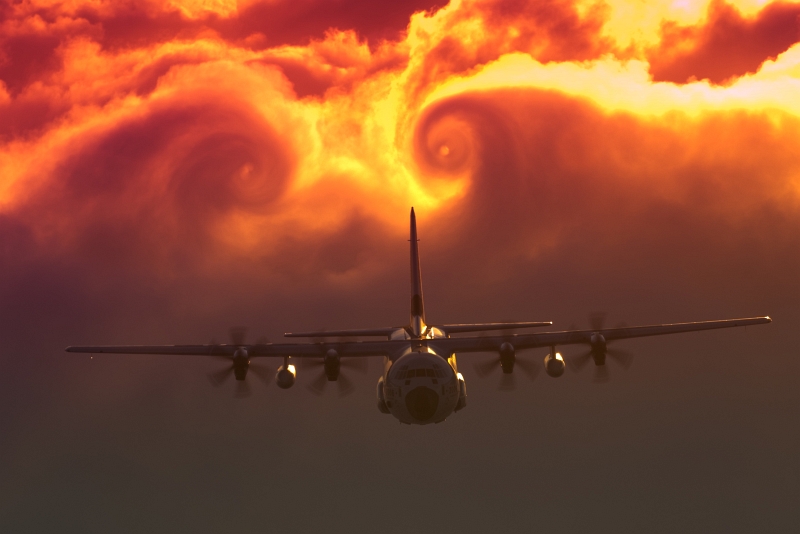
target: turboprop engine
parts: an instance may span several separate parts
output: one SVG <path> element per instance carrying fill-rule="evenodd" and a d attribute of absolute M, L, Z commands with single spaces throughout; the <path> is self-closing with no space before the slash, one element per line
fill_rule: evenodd
<path fill-rule="evenodd" d="M 499 358 L 502 370 L 504 374 L 512 374 L 516 360 L 514 345 L 508 342 L 504 342 L 500 347 L 499 352 Z"/>
<path fill-rule="evenodd" d="M 339 376 L 341 368 L 341 360 L 337 351 L 333 349 L 327 351 L 323 361 L 324 367 L 324 371 L 328 381 L 336 381 Z"/>
<path fill-rule="evenodd" d="M 565 363 L 561 354 L 556 352 L 554 346 L 549 354 L 547 354 L 544 360 L 544 366 L 548 375 L 552 377 L 559 377 L 564 373 L 565 367 Z"/>
<path fill-rule="evenodd" d="M 507 390 L 515 389 L 515 376 L 514 372 L 515 368 L 521 368 L 527 377 L 531 380 L 535 379 L 539 371 L 538 366 L 529 360 L 518 358 L 516 356 L 516 349 L 512 343 L 508 341 L 504 341 L 498 348 L 498 358 L 474 365 L 477 374 L 482 377 L 486 377 L 500 366 L 502 372 L 501 377 L 500 389 Z"/>
<path fill-rule="evenodd" d="M 318 395 L 322 395 L 329 382 L 336 382 L 340 397 L 351 393 L 354 389 L 354 384 L 346 375 L 345 369 L 353 369 L 366 374 L 368 362 L 365 358 L 357 357 L 351 357 L 343 360 L 341 356 L 336 349 L 328 349 L 322 358 L 304 358 L 299 361 L 305 369 L 321 369 L 321 373 L 317 374 L 316 378 L 309 384 L 308 389 Z"/>
<path fill-rule="evenodd" d="M 239 381 L 245 380 L 250 363 L 247 350 L 243 348 L 238 348 L 235 352 L 232 359 L 232 363 L 235 379 Z"/>

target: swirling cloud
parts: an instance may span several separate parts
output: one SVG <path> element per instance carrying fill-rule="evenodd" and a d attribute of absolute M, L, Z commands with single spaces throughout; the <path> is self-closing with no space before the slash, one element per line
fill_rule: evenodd
<path fill-rule="evenodd" d="M 767 221 L 795 224 L 799 170 L 793 145 L 800 113 L 795 97 L 800 54 L 792 28 L 798 12 L 796 4 L 774 3 L 747 12 L 716 1 L 680 18 L 673 5 L 656 6 L 640 17 L 649 34 L 621 31 L 631 14 L 619 3 L 464 0 L 447 3 L 401 2 L 380 13 L 372 2 L 153 2 L 130 4 L 95 2 L 25 2 L 2 7 L 0 78 L 0 203 L 5 263 L 21 269 L 32 262 L 67 261 L 98 276 L 121 277 L 130 272 L 160 278 L 197 275 L 226 277 L 243 265 L 268 281 L 315 278 L 352 285 L 386 267 L 364 251 L 405 233 L 405 213 L 411 204 L 452 230 L 441 231 L 453 248 L 483 247 L 494 258 L 541 258 L 575 246 L 594 251 L 597 264 L 614 259 L 602 251 L 647 246 L 648 239 L 674 241 L 678 227 L 689 234 L 687 247 L 710 243 L 713 235 L 753 232 Z M 745 42 L 748 54 L 732 53 Z"/>

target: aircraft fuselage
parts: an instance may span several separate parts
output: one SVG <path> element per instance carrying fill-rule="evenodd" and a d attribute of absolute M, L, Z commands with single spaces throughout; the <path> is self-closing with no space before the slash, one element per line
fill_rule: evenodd
<path fill-rule="evenodd" d="M 400 330 L 392 337 L 396 339 L 408 339 L 409 344 L 401 353 L 385 358 L 385 371 L 378 384 L 378 393 L 379 407 L 390 413 L 402 423 L 423 425 L 442 422 L 453 413 L 466 405 L 466 388 L 463 378 L 457 371 L 455 355 L 440 354 L 435 347 L 435 339 L 445 337 L 444 333 L 435 328 L 426 329 L 423 322 L 423 337 L 416 339 L 404 330 Z"/>

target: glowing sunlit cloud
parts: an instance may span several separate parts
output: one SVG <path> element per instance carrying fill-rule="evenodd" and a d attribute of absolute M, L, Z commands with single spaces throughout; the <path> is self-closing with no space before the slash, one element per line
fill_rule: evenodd
<path fill-rule="evenodd" d="M 170 0 L 167 5 L 179 11 L 186 16 L 190 18 L 196 18 L 207 15 L 211 13 L 226 17 L 236 14 L 240 3 L 247 4 L 239 0 Z"/>
<path fill-rule="evenodd" d="M 573 51 L 565 46 L 575 35 L 531 31 L 552 21 L 525 19 L 546 16 L 538 11 L 519 10 L 505 34 L 491 24 L 505 23 L 500 3 L 460 0 L 437 11 L 413 15 L 405 41 L 369 44 L 354 31 L 330 31 L 321 39 L 310 39 L 307 45 L 260 48 L 245 41 L 229 42 L 212 30 L 118 48 L 104 48 L 86 22 L 75 19 L 67 25 L 79 33 L 63 40 L 56 51 L 61 67 L 47 73 L 13 97 L 8 91 L 0 91 L 0 106 L 33 96 L 66 108 L 38 130 L 8 141 L 0 149 L 0 209 L 7 213 L 24 212 L 26 204 L 60 180 L 59 170 L 78 153 L 93 158 L 89 147 L 162 109 L 190 102 L 217 104 L 234 115 L 244 109 L 281 136 L 281 152 L 292 163 L 279 197 L 259 210 L 233 208 L 215 218 L 209 231 L 218 244 L 244 252 L 270 248 L 288 235 L 299 238 L 342 229 L 354 213 L 401 233 L 406 223 L 396 217 L 412 204 L 431 213 L 465 198 L 485 150 L 478 133 L 462 118 L 447 116 L 417 138 L 420 120 L 437 105 L 463 95 L 513 89 L 547 89 L 590 103 L 606 113 L 624 112 L 641 121 L 655 121 L 667 114 L 680 114 L 690 123 L 704 115 L 734 111 L 799 116 L 800 47 L 794 46 L 754 74 L 741 77 L 726 88 L 699 82 L 685 84 L 653 83 L 641 53 L 624 49 L 655 44 L 661 22 L 702 23 L 709 3 L 666 2 L 646 5 L 611 2 L 608 11 L 584 2 L 575 17 L 568 2 L 553 2 L 559 19 L 581 29 L 587 46 Z M 151 13 L 181 11 L 181 20 L 234 19 L 245 4 L 202 2 L 147 4 Z M 156 191 L 170 183 L 181 152 L 154 152 L 141 186 Z M 225 178 L 247 192 L 257 164 L 243 160 Z M 58 233 L 60 216 L 77 220 L 80 206 L 74 212 L 54 214 L 48 223 L 29 220 L 43 234 Z M 62 6 L 66 13 L 78 13 L 81 6 L 90 5 L 101 13 L 115 10 L 113 3 L 74 3 Z M 56 31 L 33 15 L 21 25 L 39 32 Z M 301 76 L 321 80 L 316 91 L 298 91 Z M 213 125 L 202 125 L 208 130 L 180 133 L 199 143 L 204 135 L 213 136 Z M 744 13 L 756 13 L 760 5 L 748 2 Z M 225 124 L 228 134 L 247 136 Z M 516 41 L 525 30 L 531 39 Z M 422 149 L 430 161 L 420 157 Z"/>
<path fill-rule="evenodd" d="M 511 54 L 487 65 L 473 75 L 466 77 L 456 76 L 444 83 L 428 96 L 426 104 L 469 91 L 485 91 L 507 87 L 534 88 L 558 90 L 575 96 L 587 98 L 608 111 L 627 111 L 645 115 L 659 115 L 673 111 L 694 115 L 706 112 L 739 109 L 768 111 L 779 110 L 800 116 L 800 100 L 794 97 L 800 90 L 800 78 L 796 75 L 800 67 L 800 46 L 795 46 L 774 61 L 769 61 L 759 73 L 743 77 L 729 87 L 713 86 L 704 81 L 680 85 L 665 82 L 653 83 L 647 71 L 647 63 L 638 60 L 622 61 L 609 57 L 598 61 L 582 63 L 561 63 L 544 65 L 524 54 Z"/>
<path fill-rule="evenodd" d="M 640 48 L 652 46 L 658 43 L 660 26 L 668 21 L 684 25 L 699 25 L 705 20 L 709 6 L 717 0 L 668 0 L 641 2 L 633 2 L 629 0 L 607 0 L 603 3 L 609 6 L 608 17 L 603 28 L 604 34 L 614 39 L 621 50 L 629 47 Z M 726 3 L 733 6 L 744 15 L 748 17 L 754 16 L 757 12 L 770 3 L 770 0 L 727 0 Z M 593 0 L 580 0 L 577 4 L 583 13 L 598 3 Z"/>

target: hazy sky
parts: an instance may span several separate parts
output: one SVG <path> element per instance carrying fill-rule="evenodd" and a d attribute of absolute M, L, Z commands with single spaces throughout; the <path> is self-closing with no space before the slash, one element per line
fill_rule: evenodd
<path fill-rule="evenodd" d="M 154 1 L 29 0 L 0 2 L 0 530 L 7 532 L 616 532 L 796 532 L 800 524 L 800 369 L 797 344 L 800 308 L 800 4 L 757 0 L 694 2 L 515 0 L 491 1 L 237 0 Z M 213 389 L 206 376 L 219 362 L 205 358 L 66 355 L 65 345 L 225 342 L 230 326 L 248 325 L 251 340 L 295 330 L 403 325 L 408 315 L 408 211 L 417 209 L 427 314 L 430 323 L 552 319 L 558 328 L 587 325 L 589 313 L 606 310 L 610 326 L 771 315 L 773 325 L 619 343 L 637 356 L 628 372 L 612 365 L 610 383 L 593 384 L 590 372 L 519 382 L 515 392 L 497 392 L 498 376 L 479 381 L 471 365 L 490 355 L 460 356 L 469 406 L 439 426 L 404 427 L 375 408 L 376 361 L 350 397 L 310 395 L 306 373 L 289 392 L 252 380 L 253 396 L 236 400 L 233 384 Z M 519 355 L 541 362 L 543 351 Z"/>

